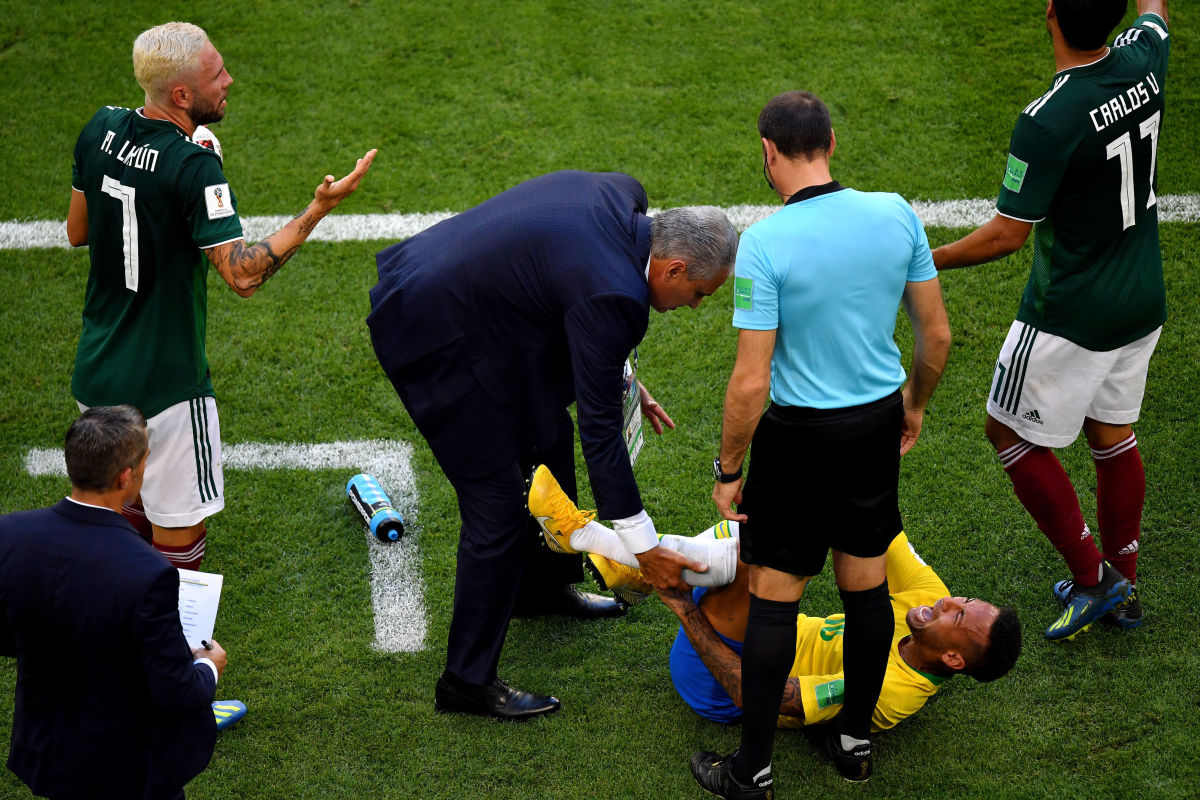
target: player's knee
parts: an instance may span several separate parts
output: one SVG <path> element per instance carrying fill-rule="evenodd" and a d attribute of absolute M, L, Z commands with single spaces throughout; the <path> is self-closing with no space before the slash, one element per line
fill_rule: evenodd
<path fill-rule="evenodd" d="M 985 423 L 984 431 L 989 441 L 998 453 L 1020 442 L 1021 438 L 1016 432 L 989 414 Z"/>
<path fill-rule="evenodd" d="M 176 528 L 167 528 L 157 525 L 153 525 L 153 536 L 155 543 L 173 547 L 179 547 L 193 544 L 200 540 L 206 533 L 205 520 L 194 525 Z"/>
<path fill-rule="evenodd" d="M 1132 434 L 1132 424 L 1124 424 L 1120 425 L 1105 423 L 1089 418 L 1084 418 L 1084 432 L 1089 444 L 1092 449 L 1106 449 L 1127 440 Z"/>

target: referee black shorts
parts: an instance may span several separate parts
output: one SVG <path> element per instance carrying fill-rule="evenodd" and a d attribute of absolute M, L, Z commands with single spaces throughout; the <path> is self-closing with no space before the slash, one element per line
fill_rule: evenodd
<path fill-rule="evenodd" d="M 900 434 L 904 414 L 900 391 L 865 405 L 839 409 L 814 409 L 771 404 L 760 421 L 752 441 L 747 478 L 738 510 L 749 517 L 741 526 L 741 557 L 744 562 L 803 576 L 814 576 L 822 570 L 829 548 L 863 558 L 882 556 L 902 527 L 898 496 Z"/>

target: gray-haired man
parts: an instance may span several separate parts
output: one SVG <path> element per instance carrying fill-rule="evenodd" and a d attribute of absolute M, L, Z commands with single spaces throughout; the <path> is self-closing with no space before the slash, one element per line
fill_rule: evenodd
<path fill-rule="evenodd" d="M 573 423 L 566 409 L 575 402 L 582 447 L 600 516 L 610 520 L 652 584 L 679 588 L 682 568 L 703 571 L 704 566 L 660 547 L 642 503 L 630 464 L 644 413 L 657 433 L 674 423 L 634 376 L 625 375 L 626 360 L 647 331 L 650 307 L 660 312 L 698 304 L 727 280 L 736 253 L 737 233 L 722 212 L 710 207 L 675 209 L 649 218 L 645 191 L 635 179 L 619 173 L 560 172 L 534 178 L 380 253 L 369 324 L 379 360 L 457 494 L 462 522 L 447 667 L 437 686 L 436 705 L 444 710 L 522 718 L 556 711 L 556 698 L 517 691 L 497 679 L 496 667 L 512 613 L 558 613 L 591 618 L 622 613 L 615 601 L 579 593 L 572 585 L 583 578 L 579 558 L 540 552 L 537 531 L 525 511 L 525 481 L 536 464 L 547 464 L 570 497 L 575 497 Z"/>

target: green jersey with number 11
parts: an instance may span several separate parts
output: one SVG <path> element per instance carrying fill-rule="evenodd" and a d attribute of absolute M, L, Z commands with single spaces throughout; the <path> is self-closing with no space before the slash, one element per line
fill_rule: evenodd
<path fill-rule="evenodd" d="M 72 381 L 74 398 L 88 406 L 133 403 L 149 418 L 179 402 L 213 394 L 205 352 L 207 302 L 205 249 L 243 237 L 234 199 L 222 171 L 219 156 L 192 141 L 172 122 L 147 118 L 139 111 L 109 106 L 98 111 L 82 130 L 74 149 L 73 188 L 86 198 L 91 266 L 83 311 L 83 324 Z"/>
<path fill-rule="evenodd" d="M 1050 90 L 1025 108 L 1015 126 L 997 209 L 1003 216 L 1035 223 L 1033 266 L 1016 319 L 1095 351 L 1110 351 L 1136 340 L 1160 327 L 1167 317 L 1158 232 L 1156 158 L 1162 124 L 1169 37 L 1164 20 L 1146 13 L 1116 38 L 1112 47 L 1098 62 L 1059 71 Z"/>

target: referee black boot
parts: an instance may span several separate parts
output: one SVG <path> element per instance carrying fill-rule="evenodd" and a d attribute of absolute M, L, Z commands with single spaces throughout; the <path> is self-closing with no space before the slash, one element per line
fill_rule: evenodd
<path fill-rule="evenodd" d="M 854 782 L 866 782 L 872 774 L 872 757 L 871 742 L 858 740 L 860 743 L 848 750 L 842 748 L 840 735 L 836 728 L 831 727 L 825 739 L 826 748 L 838 771 L 846 780 Z"/>
<path fill-rule="evenodd" d="M 774 800 L 773 779 L 769 767 L 765 769 L 766 775 L 759 774 L 752 783 L 746 784 L 737 779 L 733 772 L 733 763 L 737 755 L 737 751 L 726 757 L 711 751 L 699 751 L 693 754 L 690 763 L 690 770 L 700 786 L 713 795 L 730 800 Z"/>

